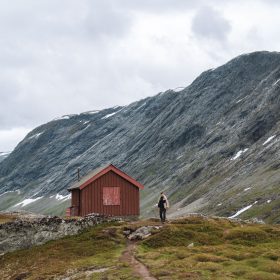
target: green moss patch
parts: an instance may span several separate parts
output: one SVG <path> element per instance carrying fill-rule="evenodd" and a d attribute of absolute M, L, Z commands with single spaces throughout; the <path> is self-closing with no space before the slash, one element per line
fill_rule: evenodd
<path fill-rule="evenodd" d="M 218 219 L 198 217 L 191 217 L 186 219 L 176 220 L 171 223 L 166 225 L 162 230 L 142 242 L 138 248 L 137 255 L 143 263 L 147 264 L 154 275 L 161 279 L 189 279 L 225 279 L 279 279 L 280 274 L 279 270 L 280 244 L 279 231 L 280 227 L 276 225 L 268 225 L 248 224 L 233 222 L 226 219 Z M 172 271 L 172 277 L 161 274 L 162 271 Z"/>

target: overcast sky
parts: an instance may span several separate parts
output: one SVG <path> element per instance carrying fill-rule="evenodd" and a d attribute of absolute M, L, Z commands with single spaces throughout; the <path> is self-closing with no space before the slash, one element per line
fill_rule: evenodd
<path fill-rule="evenodd" d="M 7 1 L 0 0 L 0 151 L 10 151 L 33 128 L 58 116 L 119 105 L 124 105 L 168 89 L 189 85 L 193 79 L 203 71 L 220 65 L 239 54 L 260 50 L 280 51 L 280 1 L 268 0 L 146 0 L 14 0 Z"/>

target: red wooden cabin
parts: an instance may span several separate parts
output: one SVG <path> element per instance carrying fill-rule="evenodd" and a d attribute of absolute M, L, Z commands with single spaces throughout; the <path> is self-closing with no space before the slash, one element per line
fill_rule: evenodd
<path fill-rule="evenodd" d="M 111 163 L 109 166 L 95 170 L 67 189 L 71 192 L 71 198 L 70 216 L 84 216 L 91 213 L 96 213 L 111 216 L 137 216 L 140 214 L 139 197 L 139 190 L 144 188 L 144 186 L 113 165 Z"/>

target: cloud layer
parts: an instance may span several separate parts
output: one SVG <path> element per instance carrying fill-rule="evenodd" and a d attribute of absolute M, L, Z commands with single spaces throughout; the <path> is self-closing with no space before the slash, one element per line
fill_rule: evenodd
<path fill-rule="evenodd" d="M 280 22 L 279 17 L 280 7 L 277 1 L 232 1 L 212 0 L 208 1 L 160 0 L 101 0 L 59 0 L 25 1 L 15 0 L 11 2 L 1 1 L 0 18 L 0 58 L 1 62 L 0 75 L 0 151 L 11 150 L 27 131 L 42 123 L 61 115 L 103 108 L 118 105 L 123 105 L 170 88 L 187 85 L 201 72 L 209 68 L 213 68 L 242 53 L 263 49 L 276 51 L 280 49 L 280 39 L 278 35 Z"/>

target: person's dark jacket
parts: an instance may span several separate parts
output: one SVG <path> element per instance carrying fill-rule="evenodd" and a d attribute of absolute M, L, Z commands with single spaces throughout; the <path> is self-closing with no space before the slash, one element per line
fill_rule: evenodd
<path fill-rule="evenodd" d="M 166 201 L 163 197 L 161 197 L 158 203 L 158 207 L 161 209 L 165 209 Z"/>

